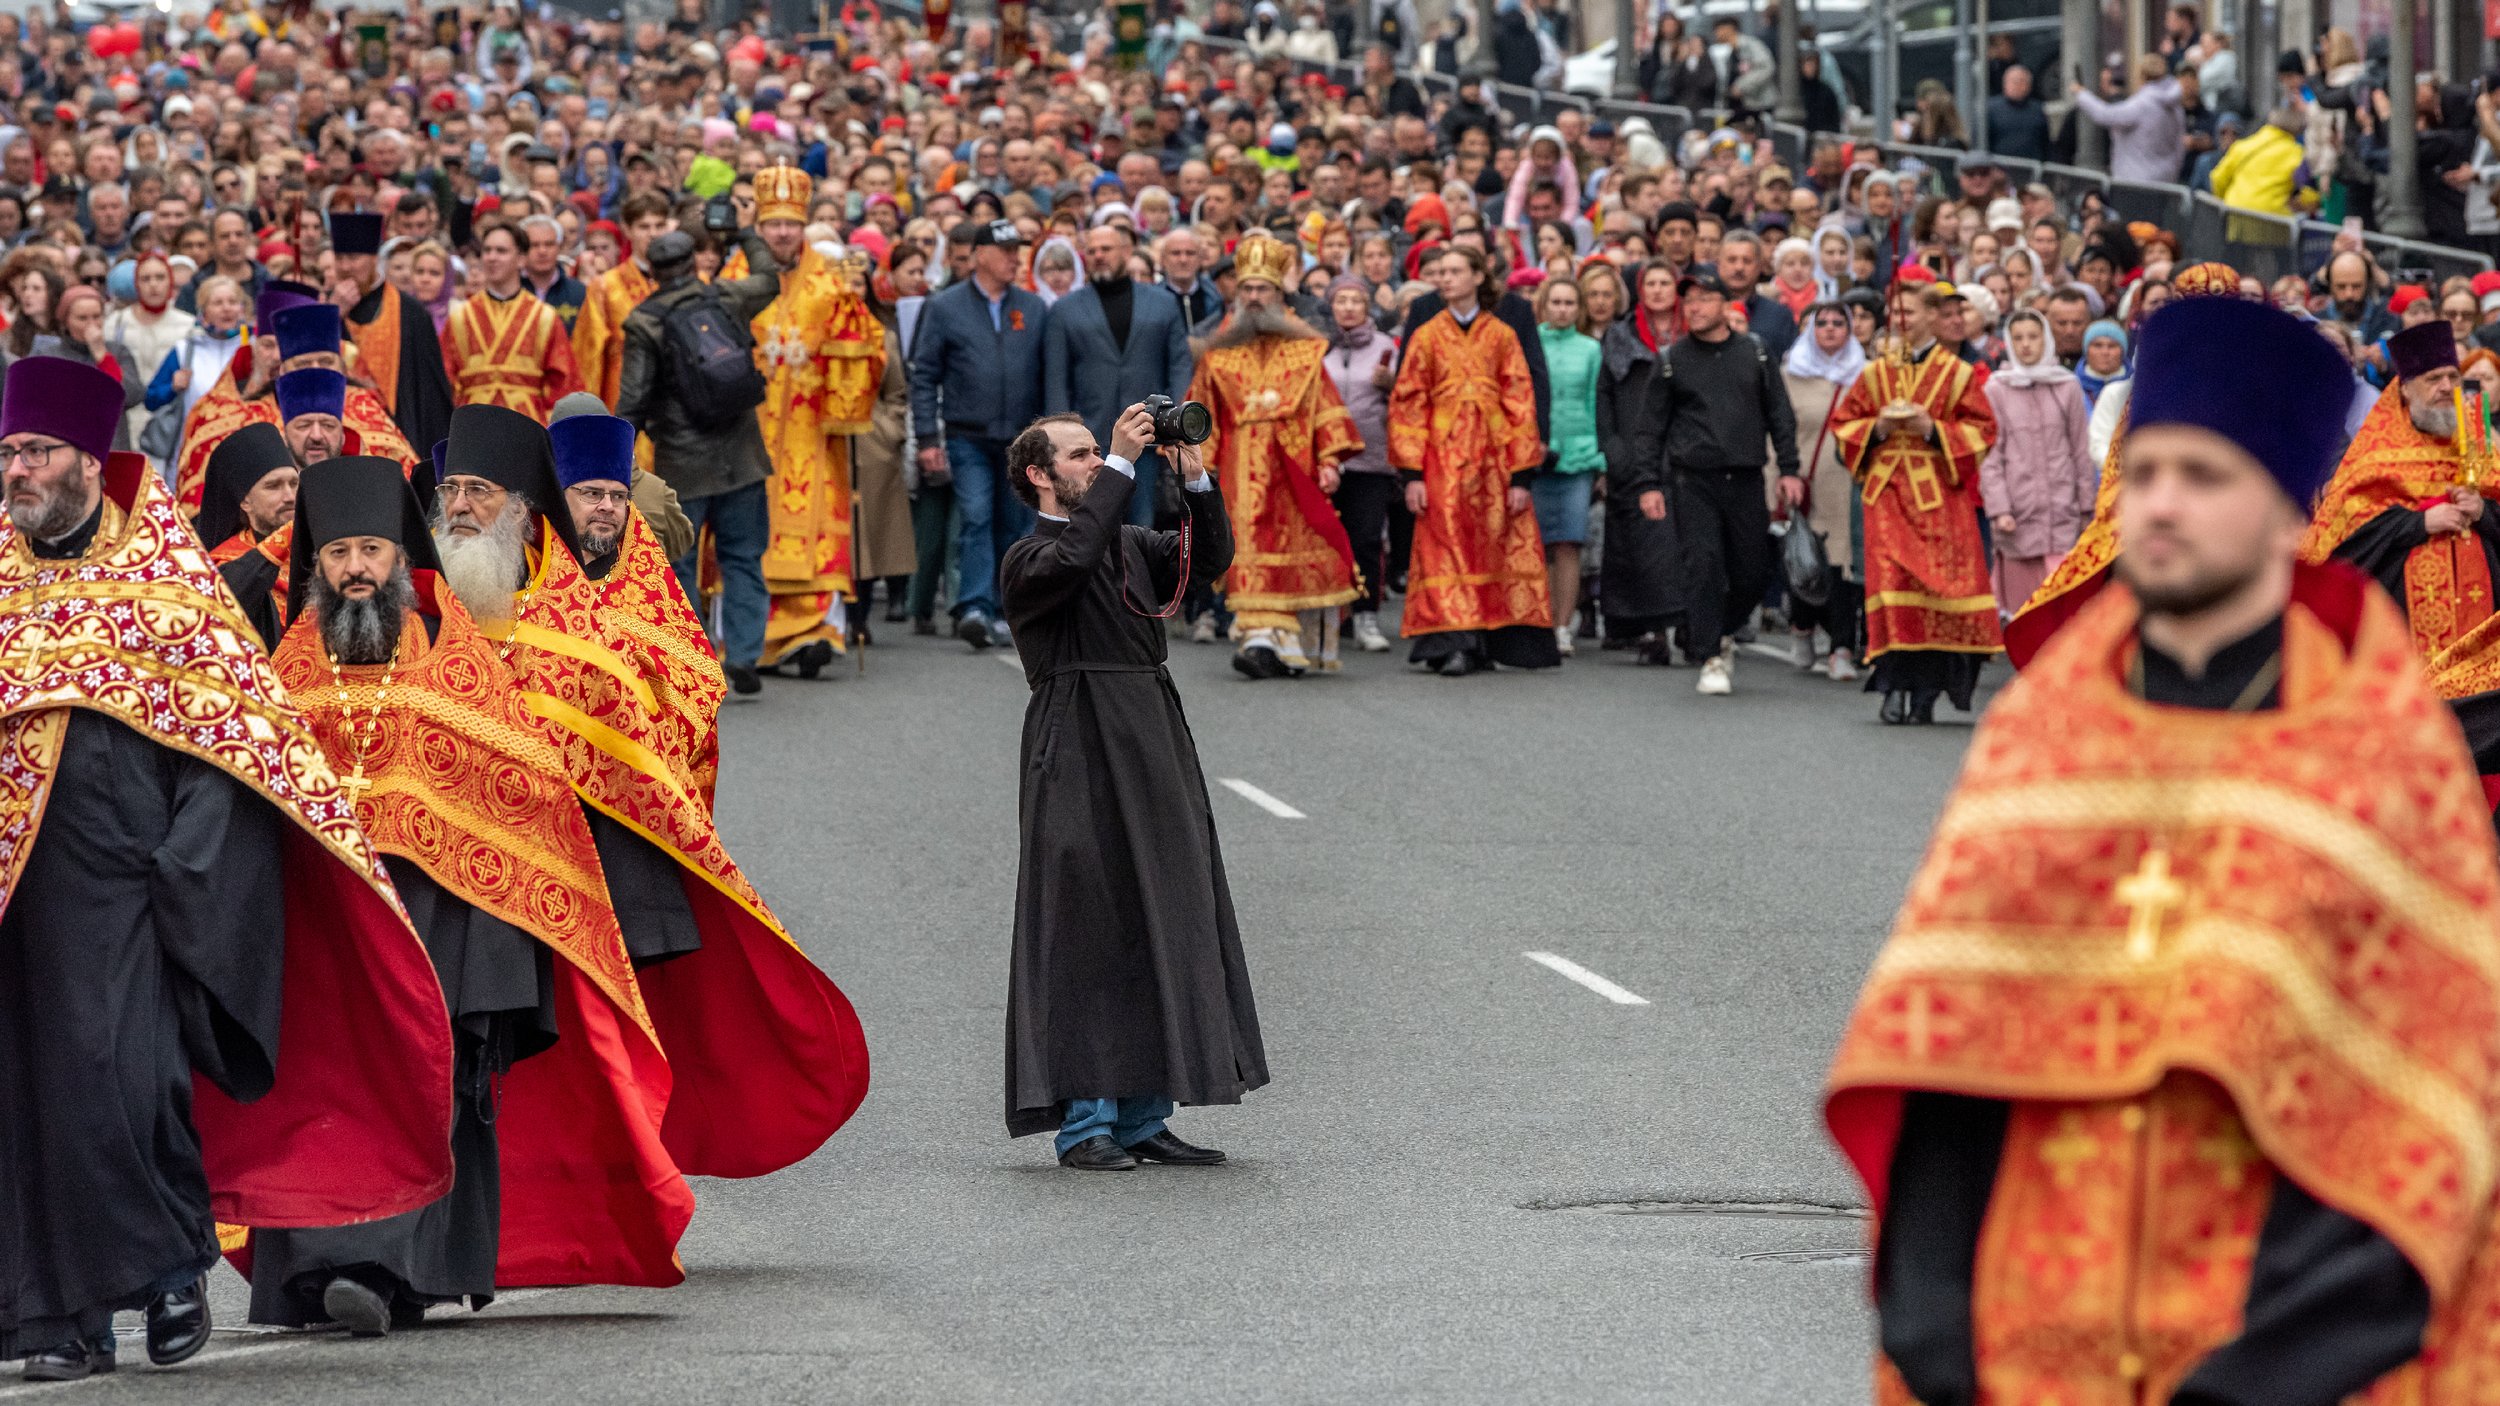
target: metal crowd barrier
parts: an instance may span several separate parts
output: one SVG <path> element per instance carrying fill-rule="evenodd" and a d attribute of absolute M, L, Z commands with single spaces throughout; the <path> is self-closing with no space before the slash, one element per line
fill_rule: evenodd
<path fill-rule="evenodd" d="M 2072 212 L 2087 193 L 2096 194 L 2121 220 L 2149 222 L 2180 235 L 2183 262 L 2219 259 L 2268 283 L 2288 272 L 2307 276 L 2325 263 L 2339 228 L 2316 221 L 2226 207 L 2210 193 L 2178 185 L 2115 180 L 2102 171 L 1981 152 L 2008 172 L 2015 186 L 2044 183 L 2066 211 Z M 1502 112 L 1512 120 L 1541 125 L 1567 107 L 1620 124 L 1634 116 L 1645 118 L 1672 156 L 1690 131 L 1726 125 L 1736 114 L 1727 108 L 1697 111 L 1675 106 L 1540 90 L 1496 82 L 1487 84 Z M 2433 283 L 2493 269 L 2493 258 L 2471 251 L 2365 231 L 2361 239 L 2385 269 L 2429 270 Z M 1914 156 L 1934 173 L 1933 193 L 1958 197 L 1958 168 L 1972 152 L 1883 140 L 1876 144 L 1890 162 Z M 1767 125 L 1776 157 L 1793 172 L 1803 173 L 1816 135 L 1792 124 L 1773 122 Z M 1318 72 L 1351 88 L 1361 84 L 1358 63 L 1313 64 L 1296 61 L 1297 71 Z M 1430 91 L 1455 92 L 1456 78 L 1414 67 L 1398 71 Z M 1211 49 L 1239 52 L 1241 42 L 1207 36 L 1200 40 Z"/>

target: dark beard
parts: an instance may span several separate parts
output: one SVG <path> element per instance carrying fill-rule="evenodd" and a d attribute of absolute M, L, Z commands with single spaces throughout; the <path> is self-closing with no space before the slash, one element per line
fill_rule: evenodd
<path fill-rule="evenodd" d="M 1220 330 L 1210 339 L 1209 350 L 1218 350 L 1246 344 L 1264 335 L 1289 339 L 1319 339 L 1321 335 L 1291 311 L 1281 306 L 1252 308 L 1245 306 L 1235 311 Z"/>
<path fill-rule="evenodd" d="M 396 655 L 408 612 L 415 606 L 411 575 L 404 561 L 395 566 L 390 576 L 364 599 L 350 598 L 331 585 L 326 575 L 316 570 L 309 582 L 309 602 L 316 616 L 323 643 L 331 658 L 341 665 L 371 665 L 389 662 Z"/>
<path fill-rule="evenodd" d="M 604 557 L 615 552 L 621 544 L 622 529 L 584 528 L 579 535 L 583 555 L 586 559 Z"/>

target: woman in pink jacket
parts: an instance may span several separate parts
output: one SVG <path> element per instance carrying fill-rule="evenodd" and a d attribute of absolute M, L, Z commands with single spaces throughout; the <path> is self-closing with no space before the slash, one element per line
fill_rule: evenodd
<path fill-rule="evenodd" d="M 1997 419 L 1998 436 L 1980 468 L 1982 499 L 1993 529 L 1992 585 L 2002 614 L 2009 617 L 2019 609 L 2073 544 L 2090 517 L 2100 475 L 2088 451 L 2089 410 L 2074 374 L 2059 363 L 2044 314 L 2025 309 L 2006 323 L 2006 364 L 1989 379 L 1983 390 Z"/>

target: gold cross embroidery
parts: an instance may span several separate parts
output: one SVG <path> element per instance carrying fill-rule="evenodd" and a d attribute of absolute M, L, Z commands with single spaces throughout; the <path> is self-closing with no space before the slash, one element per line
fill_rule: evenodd
<path fill-rule="evenodd" d="M 2130 910 L 2126 955 L 2133 961 L 2142 962 L 2153 958 L 2166 916 L 2184 903 L 2188 895 L 2185 886 L 2172 877 L 2167 849 L 2157 845 L 2147 851 L 2134 874 L 2117 885 L 2114 896 Z"/>
<path fill-rule="evenodd" d="M 1904 997 L 1902 1009 L 1898 1017 L 1898 1028 L 1910 1057 L 1922 1059 L 1927 1058 L 1940 1038 L 1948 1039 L 1962 1033 L 1963 1023 L 1924 986 L 1914 988 Z"/>
<path fill-rule="evenodd" d="M 2243 1186 L 2247 1168 L 2263 1160 L 2261 1155 L 2235 1121 L 2221 1130 L 2196 1141 L 2193 1147 L 2199 1158 L 2213 1165 L 2220 1185 L 2233 1191 Z"/>
<path fill-rule="evenodd" d="M 2099 1154 L 2101 1142 L 2086 1129 L 2084 1116 L 2076 1111 L 2061 1114 L 2058 1134 L 2039 1145 L 2039 1157 L 2051 1167 L 2053 1179 L 2059 1187 L 2070 1189 L 2076 1184 L 2081 1167 Z"/>
<path fill-rule="evenodd" d="M 352 804 L 360 804 L 375 783 L 364 774 L 364 765 L 360 762 L 352 775 L 340 779 L 339 786 L 347 795 Z"/>

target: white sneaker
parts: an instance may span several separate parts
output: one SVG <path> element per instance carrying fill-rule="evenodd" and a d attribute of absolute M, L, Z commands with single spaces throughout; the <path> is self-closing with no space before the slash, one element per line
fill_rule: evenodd
<path fill-rule="evenodd" d="M 1817 657 L 1813 647 L 1814 641 L 1813 631 L 1791 632 L 1791 650 L 1794 666 L 1802 672 L 1816 669 Z"/>
<path fill-rule="evenodd" d="M 1365 652 L 1376 653 L 1390 651 L 1394 645 L 1381 633 L 1377 613 L 1365 611 L 1355 613 L 1353 617 L 1353 634 L 1358 647 Z"/>
<path fill-rule="evenodd" d="M 1201 615 L 1191 628 L 1189 638 L 1194 643 L 1204 644 L 1216 642 L 1217 636 L 1217 628 L 1213 614 L 1209 612 Z"/>
<path fill-rule="evenodd" d="M 1575 654 L 1574 634 L 1569 626 L 1557 626 L 1554 631 L 1559 654 L 1567 659 Z"/>
<path fill-rule="evenodd" d="M 1848 649 L 1835 649 L 1832 653 L 1825 671 L 1832 680 L 1843 682 L 1854 682 L 1860 677 Z"/>
<path fill-rule="evenodd" d="M 1702 665 L 1696 689 L 1699 694 L 1713 696 L 1724 696 L 1732 693 L 1732 659 L 1730 654 L 1723 653 L 1705 661 Z"/>

